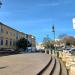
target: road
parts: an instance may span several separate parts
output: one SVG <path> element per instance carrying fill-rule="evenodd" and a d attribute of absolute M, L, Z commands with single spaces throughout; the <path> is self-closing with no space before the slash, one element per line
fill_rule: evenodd
<path fill-rule="evenodd" d="M 30 54 L 26 53 L 28 54 L 21 54 L 6 56 L 0 57 L 0 75 L 35 75 L 43 68 L 44 68 L 49 61 L 50 59 L 50 55 L 46 54 L 38 53 L 28 53 Z"/>

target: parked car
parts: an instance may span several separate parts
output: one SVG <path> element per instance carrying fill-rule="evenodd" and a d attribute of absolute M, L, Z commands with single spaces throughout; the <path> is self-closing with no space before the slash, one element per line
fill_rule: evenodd
<path fill-rule="evenodd" d="M 71 53 L 71 55 L 75 55 L 75 48 L 73 48 L 69 50 L 69 53 Z"/>
<path fill-rule="evenodd" d="M 70 48 L 65 48 L 63 51 L 63 52 L 68 53 L 70 53 L 68 52 L 72 49 Z"/>

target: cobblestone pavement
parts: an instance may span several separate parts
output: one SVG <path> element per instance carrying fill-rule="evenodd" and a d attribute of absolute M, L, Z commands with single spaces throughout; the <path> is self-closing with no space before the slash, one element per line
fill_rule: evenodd
<path fill-rule="evenodd" d="M 0 57 L 0 75 L 35 75 L 48 63 L 50 59 L 50 55 L 46 54 L 38 53 L 31 53 L 29 54 L 23 54 L 13 55 Z"/>

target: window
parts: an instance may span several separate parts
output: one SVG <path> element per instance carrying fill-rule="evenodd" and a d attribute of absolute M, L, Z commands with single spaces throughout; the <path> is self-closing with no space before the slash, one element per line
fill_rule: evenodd
<path fill-rule="evenodd" d="M 18 39 L 18 34 L 16 34 L 16 39 Z"/>
<path fill-rule="evenodd" d="M 3 33 L 4 32 L 2 28 L 1 29 L 1 33 Z"/>
<path fill-rule="evenodd" d="M 8 41 L 7 39 L 5 45 L 8 45 Z"/>
<path fill-rule="evenodd" d="M 12 32 L 10 32 L 10 36 L 12 36 Z"/>
<path fill-rule="evenodd" d="M 14 40 L 13 42 L 13 46 L 16 46 L 16 42 Z"/>
<path fill-rule="evenodd" d="M 15 33 L 12 35 L 15 36 Z"/>
<path fill-rule="evenodd" d="M 6 34 L 8 34 L 8 31 L 6 31 Z"/>
<path fill-rule="evenodd" d="M 12 39 L 10 39 L 10 46 L 12 46 Z"/>
<path fill-rule="evenodd" d="M 0 42 L 1 45 L 3 45 L 3 39 L 1 39 Z"/>

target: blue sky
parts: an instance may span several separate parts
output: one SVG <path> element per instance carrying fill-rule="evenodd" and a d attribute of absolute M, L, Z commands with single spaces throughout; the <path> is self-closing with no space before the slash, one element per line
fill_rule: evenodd
<path fill-rule="evenodd" d="M 49 35 L 50 38 L 53 38 L 53 33 L 50 31 L 52 31 L 51 29 L 53 24 L 55 25 L 56 35 L 56 37 L 61 34 L 65 33 L 66 34 L 75 36 L 75 32 L 72 28 L 72 20 L 75 16 L 75 0 L 2 0 L 3 4 L 1 8 L 0 9 L 0 21 L 7 25 L 16 29 L 25 33 L 32 34 L 35 36 L 36 36 L 36 40 L 39 42 L 41 42 L 46 35 Z"/>

